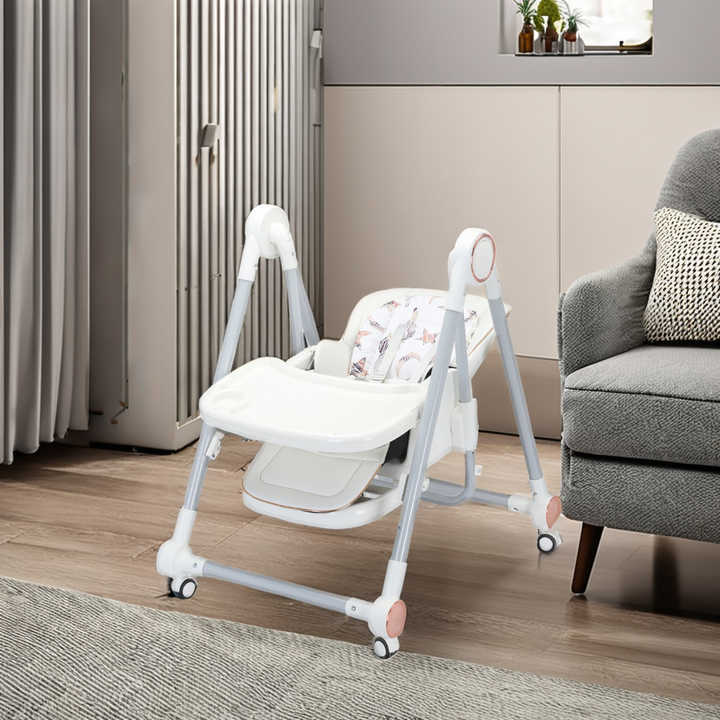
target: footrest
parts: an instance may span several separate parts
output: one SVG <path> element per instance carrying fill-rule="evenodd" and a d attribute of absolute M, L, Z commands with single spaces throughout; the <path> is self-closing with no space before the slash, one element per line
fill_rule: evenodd
<path fill-rule="evenodd" d="M 247 470 L 244 480 L 244 491 L 253 498 L 273 505 L 316 513 L 332 512 L 347 507 L 360 497 L 383 462 L 387 451 L 387 445 L 368 452 L 349 454 L 332 454 L 314 453 L 283 446 L 264 444 Z"/>

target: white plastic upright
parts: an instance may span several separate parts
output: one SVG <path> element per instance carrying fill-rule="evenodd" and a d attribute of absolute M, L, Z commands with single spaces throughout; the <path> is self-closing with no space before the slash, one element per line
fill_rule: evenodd
<path fill-rule="evenodd" d="M 489 279 L 494 269 L 496 253 L 495 242 L 491 234 L 486 230 L 479 228 L 467 228 L 459 235 L 454 248 L 449 255 L 448 260 L 449 287 L 448 294 L 448 307 L 459 312 L 464 312 L 464 303 L 465 289 L 470 285 L 480 286 Z"/>
<path fill-rule="evenodd" d="M 196 578 L 202 576 L 205 560 L 193 554 L 189 543 L 197 512 L 183 507 L 179 513 L 174 532 L 172 537 L 160 546 L 156 559 L 156 569 L 159 574 L 176 580 L 191 577 Z"/>
<path fill-rule="evenodd" d="M 263 204 L 255 207 L 248 215 L 245 226 L 245 241 L 238 275 L 238 279 L 254 281 L 256 275 L 258 263 L 261 257 L 268 260 L 280 258 L 283 270 L 289 270 L 297 268 L 297 260 L 287 215 L 283 209 L 274 205 Z"/>

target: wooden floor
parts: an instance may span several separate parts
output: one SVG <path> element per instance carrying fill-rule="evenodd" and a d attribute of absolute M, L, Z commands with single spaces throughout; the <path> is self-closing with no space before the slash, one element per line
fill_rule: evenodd
<path fill-rule="evenodd" d="M 720 704 L 720 546 L 611 531 L 605 533 L 587 597 L 572 597 L 568 586 L 580 527 L 562 518 L 559 527 L 566 541 L 553 556 L 539 558 L 528 519 L 481 506 L 446 508 L 424 505 L 419 512 L 404 593 L 410 613 L 401 649 Z M 182 499 L 193 448 L 174 455 L 137 454 L 105 450 L 49 446 L 0 470 L 0 575 L 90 592 L 130 602 L 362 643 L 370 641 L 367 626 L 332 613 L 216 581 L 201 580 L 197 596 L 188 602 L 166 598 L 163 580 L 154 572 L 155 551 L 171 531 Z M 240 475 L 255 451 L 255 445 L 226 438 L 223 452 L 208 474 L 192 545 L 196 552 L 221 562 L 338 592 L 373 599 L 378 595 L 396 527 L 397 513 L 365 528 L 336 533 L 291 526 L 252 514 L 241 504 Z M 515 437 L 483 434 L 477 458 L 484 466 L 483 487 L 524 492 L 524 461 Z M 559 445 L 542 441 L 539 448 L 551 489 L 558 490 L 560 479 Z M 435 466 L 432 475 L 459 482 L 463 474 L 460 455 Z"/>

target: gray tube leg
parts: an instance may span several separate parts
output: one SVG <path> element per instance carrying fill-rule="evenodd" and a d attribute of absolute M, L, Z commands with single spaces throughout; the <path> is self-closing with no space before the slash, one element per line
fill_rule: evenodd
<path fill-rule="evenodd" d="M 458 376 L 458 396 L 459 402 L 470 402 L 472 399 L 472 389 L 468 363 L 467 348 L 467 343 L 465 329 L 465 325 L 464 320 L 457 323 L 457 327 L 455 341 L 455 347 L 456 365 Z"/>
<path fill-rule="evenodd" d="M 458 376 L 458 396 L 459 402 L 464 403 L 472 401 L 472 384 L 469 369 L 467 350 L 467 344 L 464 317 L 457 324 L 455 351 L 456 357 L 456 365 Z M 457 500 L 454 504 L 459 504 L 471 498 L 475 488 L 475 451 L 465 451 L 465 484 L 463 492 L 458 495 Z"/>
<path fill-rule="evenodd" d="M 193 463 L 186 491 L 183 507 L 189 510 L 196 510 L 203 485 L 205 476 L 209 463 L 209 458 L 207 455 L 207 451 L 215 431 L 215 429 L 204 423 L 203 424 L 199 440 L 197 445 Z"/>
<path fill-rule="evenodd" d="M 422 500 L 428 500 L 437 504 L 448 505 L 456 505 L 466 501 L 495 506 L 507 509 L 509 495 L 505 493 L 499 493 L 475 488 L 469 493 L 464 492 L 460 493 L 462 500 L 458 501 L 457 484 L 430 478 L 429 491 L 422 495 Z"/>
<path fill-rule="evenodd" d="M 445 313 L 429 387 L 418 430 L 418 437 L 411 463 L 401 516 L 391 557 L 393 561 L 405 562 L 408 554 L 418 506 L 422 493 L 422 488 L 435 426 L 439 410 L 457 330 L 456 323 L 463 323 L 462 313 L 447 309 Z"/>
<path fill-rule="evenodd" d="M 242 331 L 253 283 L 248 280 L 238 279 L 236 288 L 224 337 L 215 370 L 213 382 L 217 382 L 231 371 L 237 349 L 238 341 Z M 188 483 L 183 508 L 190 510 L 196 510 L 209 463 L 207 452 L 214 433 L 215 429 L 203 423 Z"/>
<path fill-rule="evenodd" d="M 285 581 L 255 573 L 220 565 L 210 561 L 205 561 L 202 576 L 227 581 L 257 590 L 277 595 L 301 602 L 306 603 L 332 611 L 344 614 L 348 597 Z"/>
<path fill-rule="evenodd" d="M 320 340 L 319 335 L 307 292 L 301 277 L 300 280 L 300 288 L 301 310 L 303 328 L 305 337 L 309 346 L 316 345 Z"/>
<path fill-rule="evenodd" d="M 236 288 L 227 325 L 217 362 L 213 382 L 214 384 L 231 371 L 234 361 L 238 343 L 242 330 L 252 288 L 252 281 L 239 279 Z"/>
<path fill-rule="evenodd" d="M 305 347 L 304 340 L 302 316 L 301 297 L 299 287 L 300 280 L 297 268 L 285 271 L 285 281 L 288 297 L 288 306 L 290 318 L 290 326 L 291 348 L 292 354 L 297 354 Z"/>
<path fill-rule="evenodd" d="M 464 485 L 461 489 L 457 484 L 431 479 L 429 489 L 420 496 L 422 500 L 445 506 L 456 506 L 472 500 L 477 492 L 475 488 L 475 476 L 474 472 L 475 464 L 475 457 L 473 452 L 469 451 L 465 453 L 465 480 Z"/>
<path fill-rule="evenodd" d="M 420 499 L 446 506 L 456 506 L 472 499 L 475 492 L 475 456 L 473 451 L 466 451 L 465 459 L 464 487 L 460 488 L 450 483 L 436 483 L 436 488 L 442 487 L 444 491 L 439 491 L 432 486 L 423 494 Z M 455 344 L 455 352 L 458 377 L 458 400 L 463 403 L 472 401 L 472 391 L 467 354 L 465 327 L 464 321 L 462 319 L 457 325 Z"/>
<path fill-rule="evenodd" d="M 540 463 L 522 382 L 512 344 L 503 301 L 499 298 L 489 298 L 489 304 L 501 355 L 506 379 L 510 393 L 513 411 L 519 435 L 521 440 L 528 472 L 531 482 L 542 479 L 543 475 Z"/>
<path fill-rule="evenodd" d="M 457 484 L 429 477 L 429 489 L 421 495 L 421 500 L 447 506 L 454 506 L 466 501 L 500 507 L 507 509 L 509 494 L 474 488 L 467 498 L 464 488 L 459 493 Z M 395 488 L 395 481 L 382 477 L 375 477 L 371 482 L 371 487 L 388 488 Z M 466 472 L 470 469 L 466 467 Z"/>

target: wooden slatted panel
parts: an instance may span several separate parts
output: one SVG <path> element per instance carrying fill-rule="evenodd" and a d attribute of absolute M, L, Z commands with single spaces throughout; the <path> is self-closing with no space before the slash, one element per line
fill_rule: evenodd
<path fill-rule="evenodd" d="M 321 201 L 319 197 L 320 137 L 312 92 L 319 80 L 317 58 L 309 43 L 319 19 L 319 0 L 176 0 L 177 34 L 177 294 L 178 382 L 177 421 L 182 423 L 197 415 L 199 397 L 210 384 L 232 297 L 243 243 L 244 221 L 252 207 L 261 202 L 281 205 L 288 211 L 306 286 L 319 323 L 321 308 Z M 279 264 L 262 264 L 254 290 L 237 356 L 238 365 L 262 354 L 289 356 L 289 326 L 286 300 Z M 219 124 L 214 148 L 200 148 L 201 132 L 207 123 Z"/>

